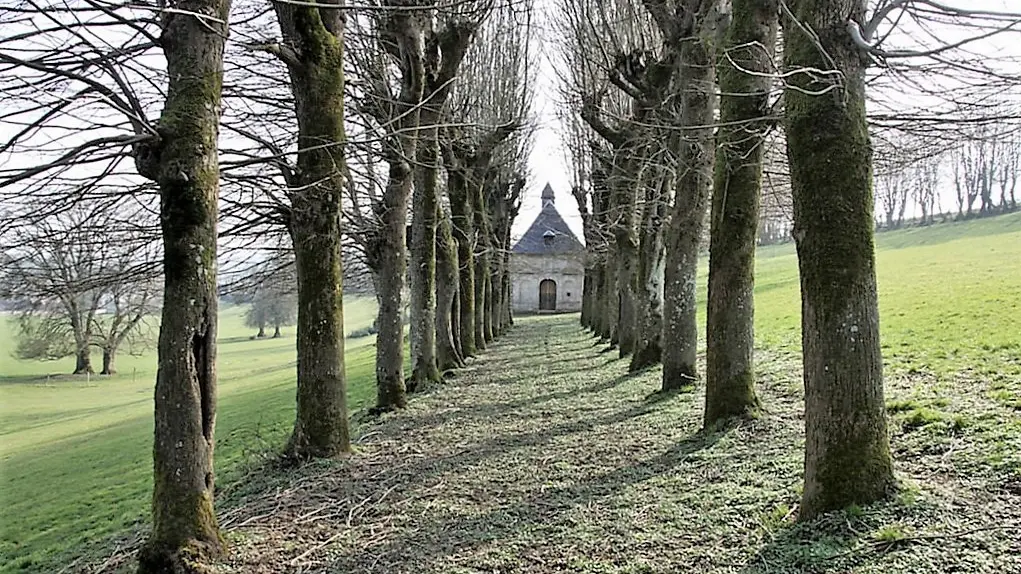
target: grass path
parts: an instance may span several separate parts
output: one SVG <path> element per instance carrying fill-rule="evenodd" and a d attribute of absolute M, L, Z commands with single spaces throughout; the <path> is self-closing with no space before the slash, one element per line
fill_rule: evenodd
<path fill-rule="evenodd" d="M 257 573 L 302 572 L 436 573 L 659 572 L 899 572 L 1021 572 L 1020 520 L 1021 480 L 982 458 L 985 427 L 900 420 L 907 407 L 895 407 L 893 438 L 903 490 L 887 503 L 828 516 L 807 525 L 793 525 L 801 480 L 802 421 L 799 369 L 790 354 L 760 351 L 760 393 L 770 412 L 760 420 L 708 435 L 700 432 L 701 392 L 656 396 L 659 370 L 628 377 L 625 362 L 602 350 L 577 325 L 576 315 L 521 319 L 510 333 L 448 383 L 416 397 L 407 410 L 362 426 L 357 455 L 345 460 L 256 474 L 222 517 L 233 550 L 218 572 Z M 975 399 L 967 416 L 977 419 L 1001 405 L 991 399 Z M 889 384 L 893 402 L 907 396 L 911 386 L 896 378 Z M 105 572 L 129 563 L 126 556 L 112 560 Z"/>

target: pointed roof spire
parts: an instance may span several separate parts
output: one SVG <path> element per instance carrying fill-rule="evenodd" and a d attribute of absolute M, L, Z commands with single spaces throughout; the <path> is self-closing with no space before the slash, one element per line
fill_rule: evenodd
<path fill-rule="evenodd" d="M 571 230 L 557 210 L 554 203 L 554 191 L 548 183 L 542 191 L 542 209 L 530 227 L 512 248 L 512 252 L 522 254 L 550 254 L 580 252 L 584 250 L 584 246 Z"/>
<path fill-rule="evenodd" d="M 551 205 L 555 203 L 555 194 L 552 188 L 548 182 L 543 190 L 541 196 L 543 209 L 548 205 Z"/>

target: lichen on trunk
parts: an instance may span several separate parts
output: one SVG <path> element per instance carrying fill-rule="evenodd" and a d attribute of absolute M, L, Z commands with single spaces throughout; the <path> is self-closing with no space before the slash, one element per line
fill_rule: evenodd
<path fill-rule="evenodd" d="M 458 282 L 457 249 L 451 230 L 450 216 L 441 210 L 437 231 L 437 278 L 436 282 L 437 304 L 436 331 L 438 366 L 443 372 L 463 365 L 463 360 L 457 349 L 454 337 L 454 323 L 456 319 L 454 305 L 458 295 Z"/>
<path fill-rule="evenodd" d="M 845 27 L 849 17 L 863 22 L 865 3 L 860 0 L 797 0 L 789 4 L 798 25 L 785 18 L 784 64 L 787 70 L 838 68 L 840 75 L 792 74 L 793 85 L 785 91 L 787 146 L 794 203 L 794 235 L 798 254 L 802 300 L 802 336 L 805 390 L 805 482 L 799 519 L 807 520 L 825 512 L 857 504 L 866 504 L 887 496 L 894 485 L 885 410 L 873 239 L 872 153 L 865 111 L 865 67 L 869 57 L 857 48 Z M 811 38 L 804 33 L 803 26 L 815 31 Z"/>
<path fill-rule="evenodd" d="M 344 17 L 339 0 L 331 5 L 316 6 L 275 3 L 274 8 L 291 57 L 285 58 L 290 78 L 298 127 L 297 170 L 289 183 L 290 211 L 289 230 L 294 251 L 298 288 L 297 344 L 297 405 L 294 429 L 285 451 L 292 458 L 332 457 L 350 451 L 345 379 L 341 247 L 341 199 L 345 177 L 344 146 Z"/>
<path fill-rule="evenodd" d="M 664 277 L 663 340 L 670 343 L 663 348 L 662 390 L 682 389 L 697 382 L 696 358 L 697 354 L 696 288 L 699 243 L 702 235 L 704 216 L 712 178 L 713 156 L 713 111 L 714 75 L 712 47 L 699 28 L 680 35 L 678 49 L 678 108 L 675 120 L 682 141 L 675 149 L 679 150 L 678 164 L 682 169 L 676 180 L 672 213 L 665 240 L 666 254 Z M 703 22 L 693 22 L 694 26 L 702 26 Z"/>
<path fill-rule="evenodd" d="M 769 112 L 774 49 L 777 35 L 779 6 L 776 0 L 733 0 L 733 16 L 725 41 L 726 57 L 721 57 L 719 66 L 720 116 L 710 223 L 710 251 L 706 335 L 706 398 L 703 424 L 708 428 L 727 418 L 755 416 L 760 408 L 754 386 L 753 352 L 754 348 L 754 260 L 759 219 L 759 201 L 765 136 L 770 128 Z"/>
<path fill-rule="evenodd" d="M 662 310 L 665 252 L 663 224 L 666 218 L 667 207 L 665 186 L 670 185 L 671 180 L 665 173 L 661 174 L 657 173 L 646 185 L 645 201 L 643 206 L 637 274 L 636 312 L 638 326 L 636 336 L 635 347 L 629 367 L 629 372 L 637 372 L 659 363 L 661 359 Z"/>
<path fill-rule="evenodd" d="M 164 250 L 164 287 L 154 405 L 155 409 L 153 464 L 152 530 L 139 553 L 140 574 L 202 572 L 202 563 L 219 555 L 224 547 L 213 508 L 214 470 L 213 462 L 216 397 L 217 273 L 216 261 L 218 174 L 217 147 L 224 46 L 230 3 L 224 0 L 187 0 L 176 5 L 179 11 L 162 13 L 162 46 L 166 56 L 169 84 L 164 108 L 159 121 L 159 140 L 145 143 L 136 150 L 136 163 L 142 175 L 155 181 L 160 191 L 160 219 Z M 187 15 L 187 11 L 211 16 L 210 20 L 200 20 Z"/>

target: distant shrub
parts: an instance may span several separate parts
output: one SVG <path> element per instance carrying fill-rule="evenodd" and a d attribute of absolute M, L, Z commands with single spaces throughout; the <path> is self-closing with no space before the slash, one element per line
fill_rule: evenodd
<path fill-rule="evenodd" d="M 355 330 L 349 333 L 348 337 L 354 339 L 362 338 L 377 334 L 378 330 L 375 320 L 370 326 Z"/>

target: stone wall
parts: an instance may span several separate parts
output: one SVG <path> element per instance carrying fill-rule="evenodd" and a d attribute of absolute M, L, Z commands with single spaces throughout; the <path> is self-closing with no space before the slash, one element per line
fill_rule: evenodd
<path fill-rule="evenodd" d="M 567 312 L 580 311 L 582 303 L 582 294 L 584 275 L 583 254 L 531 255 L 513 253 L 510 258 L 511 283 L 512 287 L 511 298 L 512 309 L 517 314 L 540 313 L 540 283 L 548 278 L 556 283 L 556 312 Z"/>

